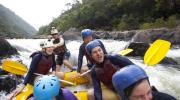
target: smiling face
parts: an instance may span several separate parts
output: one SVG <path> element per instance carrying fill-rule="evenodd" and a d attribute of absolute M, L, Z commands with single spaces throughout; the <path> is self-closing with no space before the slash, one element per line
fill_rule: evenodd
<path fill-rule="evenodd" d="M 96 46 L 98 47 L 93 48 L 91 54 L 91 55 L 93 59 L 96 63 L 102 63 L 104 60 L 104 54 L 102 48 L 100 46 Z"/>
<path fill-rule="evenodd" d="M 47 55 L 51 55 L 53 53 L 53 49 L 55 48 L 51 47 L 48 47 L 44 49 L 46 50 L 45 51 Z"/>
<path fill-rule="evenodd" d="M 88 36 L 83 38 L 84 43 L 86 43 L 86 44 L 93 40 L 93 39 L 92 35 Z"/>
<path fill-rule="evenodd" d="M 141 83 L 135 86 L 129 98 L 129 100 L 152 100 L 152 93 L 151 88 L 148 81 L 147 80 L 143 80 Z"/>

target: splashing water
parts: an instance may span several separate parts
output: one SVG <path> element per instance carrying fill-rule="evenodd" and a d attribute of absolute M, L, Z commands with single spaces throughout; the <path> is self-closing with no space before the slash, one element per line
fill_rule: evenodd
<path fill-rule="evenodd" d="M 167 93 L 176 97 L 177 99 L 180 98 L 180 85 L 178 85 L 180 82 L 180 71 L 179 71 L 175 68 L 171 67 L 171 65 L 164 65 L 158 64 L 152 67 L 146 67 L 148 66 L 144 65 L 143 60 L 136 59 L 134 58 L 130 58 L 131 61 L 140 66 L 146 71 L 149 76 L 150 81 L 151 85 L 153 85 L 160 91 Z M 29 66 L 31 60 L 29 57 L 31 53 L 35 51 L 40 50 L 39 43 L 42 41 L 44 41 L 44 39 L 9 39 L 10 44 L 19 48 L 17 48 L 20 54 L 20 57 L 27 66 Z M 129 42 L 122 41 L 108 40 L 102 40 L 108 53 L 115 53 L 119 51 L 124 49 L 125 47 Z M 68 41 L 67 43 L 67 47 L 70 51 L 71 52 L 71 56 L 70 61 L 75 65 L 77 65 L 77 59 L 79 51 L 79 46 L 81 45 L 82 41 Z M 177 50 L 170 50 L 167 55 L 169 57 L 177 58 L 178 56 L 180 59 L 180 54 L 178 53 L 180 50 L 180 49 L 175 49 Z M 3 93 L 1 91 L 0 96 L 1 96 L 0 100 L 5 100 Z M 86 63 L 85 56 L 83 62 L 85 62 L 84 64 Z"/>

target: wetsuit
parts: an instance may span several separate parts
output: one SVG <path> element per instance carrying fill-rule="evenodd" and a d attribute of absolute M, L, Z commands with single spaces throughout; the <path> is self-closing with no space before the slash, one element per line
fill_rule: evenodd
<path fill-rule="evenodd" d="M 71 92 L 67 89 L 63 88 L 61 88 L 59 92 L 59 95 L 55 97 L 56 99 L 57 100 L 78 100 L 76 96 Z M 33 95 L 31 95 L 28 100 L 37 100 L 35 99 L 34 99 Z"/>
<path fill-rule="evenodd" d="M 85 49 L 85 48 L 87 44 L 83 43 L 83 45 L 82 43 L 79 49 L 78 61 L 78 65 L 77 72 L 80 72 L 82 66 L 83 60 L 83 56 L 87 56 L 86 57 L 88 64 L 87 65 L 89 69 L 92 68 L 93 64 L 91 63 L 93 62 L 91 58 L 87 53 Z M 107 52 L 103 44 L 100 40 L 96 39 L 98 41 L 99 41 L 100 44 L 102 48 L 104 53 L 107 54 Z"/>
<path fill-rule="evenodd" d="M 30 83 L 32 86 L 34 83 L 34 79 L 38 76 L 33 73 L 43 74 L 44 75 L 48 73 L 51 68 L 53 69 L 51 70 L 55 71 L 56 68 L 55 57 L 52 53 L 52 55 L 46 55 L 42 52 L 41 51 L 33 53 L 30 57 L 32 57 L 32 59 L 29 70 L 26 76 L 23 84 L 26 85 L 28 83 Z"/>
<path fill-rule="evenodd" d="M 115 91 L 115 90 L 112 83 L 112 77 L 115 72 L 121 68 L 128 65 L 132 65 L 133 64 L 130 60 L 126 58 L 116 54 L 117 55 L 106 55 L 104 59 L 103 63 L 99 64 L 95 64 L 93 67 L 92 72 L 91 70 L 92 81 L 93 79 L 94 92 L 95 100 L 102 100 L 102 92 L 100 82 L 102 82 L 105 86 L 114 91 Z"/>
<path fill-rule="evenodd" d="M 177 99 L 165 93 L 159 92 L 153 85 L 152 87 L 152 91 L 153 99 L 151 100 L 177 100 Z"/>

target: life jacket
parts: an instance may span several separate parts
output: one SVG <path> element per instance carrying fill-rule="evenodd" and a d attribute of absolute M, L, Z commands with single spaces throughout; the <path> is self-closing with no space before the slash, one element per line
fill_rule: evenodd
<path fill-rule="evenodd" d="M 54 49 L 54 53 L 57 55 L 61 53 L 65 53 L 67 50 L 65 43 L 65 41 L 62 46 L 58 46 Z M 55 39 L 53 42 L 53 44 L 58 44 L 59 43 L 61 38 L 57 38 L 59 39 Z"/>
<path fill-rule="evenodd" d="M 40 52 L 36 52 L 34 53 L 29 57 L 32 57 L 36 55 L 36 54 L 40 54 L 41 56 L 41 58 L 37 65 L 35 70 L 34 73 L 43 74 L 44 75 L 48 73 L 51 68 L 53 64 L 53 59 L 54 55 L 50 55 L 46 56 L 44 53 Z M 33 74 L 32 78 L 31 78 L 29 82 L 32 86 L 34 83 L 34 81 L 35 79 L 38 75 Z"/>
<path fill-rule="evenodd" d="M 46 56 L 43 54 L 40 61 L 39 62 L 36 68 L 35 73 L 43 74 L 47 74 L 51 68 L 53 64 L 53 55 L 47 56 Z"/>
<path fill-rule="evenodd" d="M 56 99 L 57 100 L 78 100 L 73 93 L 71 93 L 68 89 L 62 88 L 60 88 L 59 95 L 55 97 Z"/>
<path fill-rule="evenodd" d="M 99 65 L 96 64 L 95 66 L 95 70 L 97 79 L 101 81 L 104 85 L 113 90 L 114 90 L 114 88 L 112 82 L 112 77 L 115 72 L 119 69 L 122 68 L 118 66 L 111 63 L 109 59 L 105 56 L 105 59 L 103 63 Z"/>

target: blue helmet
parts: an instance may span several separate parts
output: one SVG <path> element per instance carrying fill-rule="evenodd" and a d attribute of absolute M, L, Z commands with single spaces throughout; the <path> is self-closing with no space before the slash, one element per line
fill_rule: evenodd
<path fill-rule="evenodd" d="M 34 84 L 34 95 L 35 99 L 40 100 L 53 100 L 51 99 L 59 94 L 60 84 L 58 77 L 57 77 L 53 75 L 43 75 L 43 76 L 37 79 Z"/>
<path fill-rule="evenodd" d="M 127 100 L 127 98 L 125 94 L 124 90 L 133 84 L 137 82 L 142 79 L 148 78 L 148 77 L 145 71 L 140 67 L 136 65 L 130 65 L 128 66 L 127 66 L 121 69 L 114 74 L 112 80 L 113 84 L 115 88 L 118 92 L 120 95 L 122 99 L 123 100 Z"/>
<path fill-rule="evenodd" d="M 84 38 L 92 35 L 92 30 L 88 29 L 84 29 L 81 31 L 81 35 L 83 39 Z"/>
<path fill-rule="evenodd" d="M 86 45 L 86 52 L 90 55 L 91 55 L 92 49 L 98 46 L 102 46 L 101 45 L 98 40 L 94 40 L 90 42 Z"/>

